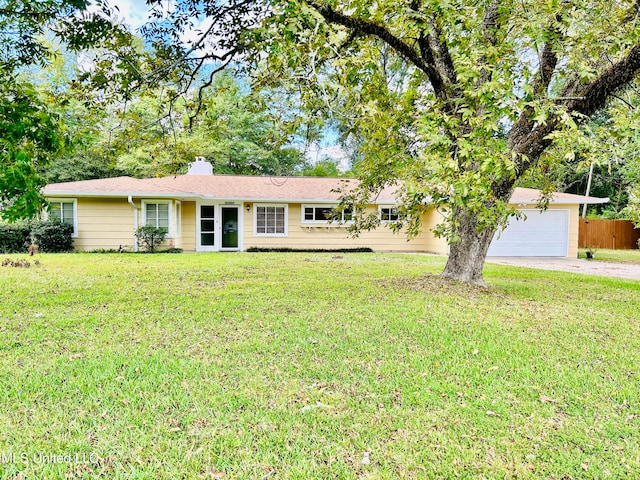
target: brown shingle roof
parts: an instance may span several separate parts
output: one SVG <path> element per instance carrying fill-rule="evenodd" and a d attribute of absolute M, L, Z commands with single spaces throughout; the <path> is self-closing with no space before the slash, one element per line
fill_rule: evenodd
<path fill-rule="evenodd" d="M 338 200 L 339 194 L 333 190 L 340 187 L 356 186 L 359 180 L 321 177 L 284 177 L 262 176 L 212 175 L 181 175 L 147 179 L 135 179 L 127 176 L 112 178 L 52 184 L 46 186 L 43 193 L 48 196 L 105 196 L 116 197 L 137 196 L 183 198 L 202 198 L 224 200 L 269 201 L 331 202 Z M 607 203 L 606 199 L 555 192 L 551 203 L 571 204 L 594 203 Z M 534 203 L 540 196 L 540 190 L 517 187 L 510 201 L 515 204 Z M 376 198 L 375 203 L 391 203 L 395 201 L 394 189 L 388 187 Z"/>
<path fill-rule="evenodd" d="M 316 177 L 238 176 L 234 175 L 181 175 L 157 178 L 139 179 L 123 177 L 50 184 L 45 187 L 44 194 L 50 196 L 138 196 L 142 195 L 186 198 L 190 197 L 226 200 L 264 201 L 336 201 L 340 195 L 333 190 L 341 187 L 348 188 L 357 184 L 357 180 L 336 178 Z M 393 202 L 395 198 L 393 189 L 385 189 L 378 198 L 378 202 Z"/>
<path fill-rule="evenodd" d="M 212 175 L 180 175 L 182 176 L 165 177 L 146 180 L 151 184 L 155 185 L 160 188 L 170 188 L 191 192 L 206 197 L 234 200 L 286 200 L 323 201 L 338 200 L 339 194 L 333 190 L 341 187 L 346 188 L 357 186 L 357 180 L 336 178 L 318 177 L 290 177 L 256 176 Z M 385 200 L 392 201 L 394 197 L 390 189 L 385 195 Z"/>
<path fill-rule="evenodd" d="M 121 196 L 147 194 L 160 194 L 158 193 L 170 194 L 183 193 L 168 187 L 158 190 L 157 186 L 149 183 L 148 180 L 137 179 L 126 176 L 120 177 L 59 183 L 47 185 L 42 192 L 46 195 L 57 195 L 64 194 L 68 195 Z"/>

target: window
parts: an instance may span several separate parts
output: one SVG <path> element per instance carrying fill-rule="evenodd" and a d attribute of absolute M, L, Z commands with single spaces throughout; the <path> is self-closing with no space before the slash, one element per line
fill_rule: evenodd
<path fill-rule="evenodd" d="M 168 233 L 170 230 L 169 202 L 159 203 L 144 202 L 144 224 L 147 226 L 151 226 L 165 229 Z"/>
<path fill-rule="evenodd" d="M 397 221 L 400 219 L 398 213 L 397 208 L 393 207 L 380 207 L 380 220 L 384 222 Z"/>
<path fill-rule="evenodd" d="M 341 218 L 334 218 L 335 211 L 335 207 L 331 206 L 303 206 L 303 223 L 327 223 L 332 219 L 342 222 L 349 222 L 353 220 L 352 209 L 346 209 L 341 212 Z"/>
<path fill-rule="evenodd" d="M 73 237 L 77 237 L 76 210 L 76 202 L 73 200 L 62 200 L 58 201 L 49 202 L 50 206 L 48 213 L 48 217 L 73 226 Z"/>
<path fill-rule="evenodd" d="M 288 210 L 286 205 L 256 205 L 254 211 L 255 211 L 254 215 L 255 235 L 270 236 L 287 236 L 287 218 Z"/>

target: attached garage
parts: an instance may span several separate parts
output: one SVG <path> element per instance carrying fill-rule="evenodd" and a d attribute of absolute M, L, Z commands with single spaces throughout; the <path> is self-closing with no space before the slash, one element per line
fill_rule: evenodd
<path fill-rule="evenodd" d="M 536 209 L 524 209 L 520 211 L 525 215 L 525 218 L 511 220 L 505 230 L 496 233 L 488 252 L 488 256 L 529 256 L 562 257 L 568 256 L 569 246 L 570 210 L 556 209 L 543 211 Z"/>

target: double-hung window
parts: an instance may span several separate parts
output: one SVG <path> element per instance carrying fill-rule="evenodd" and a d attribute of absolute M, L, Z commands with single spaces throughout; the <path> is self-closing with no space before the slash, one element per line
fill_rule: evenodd
<path fill-rule="evenodd" d="M 167 202 L 144 202 L 144 224 L 147 226 L 151 226 L 164 229 L 166 232 L 170 232 L 170 204 Z"/>
<path fill-rule="evenodd" d="M 76 207 L 76 202 L 73 200 L 60 200 L 49 202 L 50 207 L 48 213 L 49 219 L 55 219 L 63 223 L 73 226 L 73 237 L 77 236 Z"/>
<path fill-rule="evenodd" d="M 254 214 L 255 215 L 254 220 L 255 229 L 254 234 L 258 236 L 287 236 L 288 232 L 287 224 L 288 210 L 286 205 L 255 205 Z"/>
<path fill-rule="evenodd" d="M 332 220 L 336 221 L 340 223 L 349 222 L 353 221 L 353 214 L 351 209 L 344 209 L 337 217 L 335 216 L 336 212 L 334 206 L 313 206 L 305 205 L 303 208 L 303 223 L 320 223 L 324 224 L 328 223 Z"/>

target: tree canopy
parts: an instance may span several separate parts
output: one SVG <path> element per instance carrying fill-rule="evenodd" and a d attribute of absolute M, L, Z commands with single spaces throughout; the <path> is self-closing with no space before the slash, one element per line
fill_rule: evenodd
<path fill-rule="evenodd" d="M 49 112 L 39 100 L 32 87 L 28 84 L 16 82 L 9 74 L 0 75 L 0 203 L 2 218 L 12 220 L 33 215 L 39 211 L 41 203 L 39 195 L 39 187 L 43 181 L 39 173 L 39 167 L 47 162 L 48 156 L 59 150 L 63 144 L 60 126 L 58 118 Z"/>
<path fill-rule="evenodd" d="M 17 0 L 1 0 L 0 5 L 0 164 L 0 217 L 9 220 L 32 216 L 40 210 L 45 202 L 39 191 L 45 182 L 41 170 L 64 145 L 64 132 L 58 112 L 42 99 L 35 87 L 24 78 L 25 68 L 34 65 L 44 65 L 50 60 L 51 44 L 46 38 L 47 33 L 64 39 L 70 48 L 80 49 L 99 45 L 121 30 L 110 19 L 112 12 L 106 4 L 100 3 L 102 8 L 90 14 L 86 11 L 89 2 L 85 0 L 43 0 L 39 1 Z"/>

